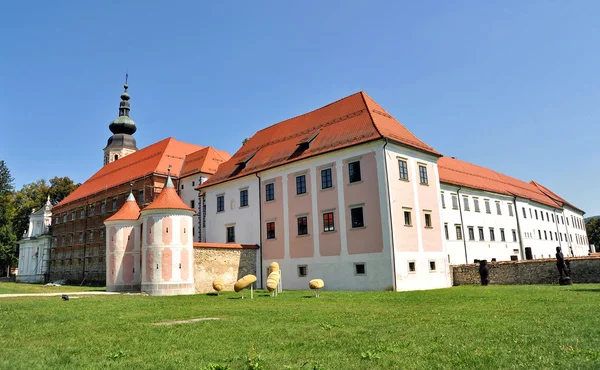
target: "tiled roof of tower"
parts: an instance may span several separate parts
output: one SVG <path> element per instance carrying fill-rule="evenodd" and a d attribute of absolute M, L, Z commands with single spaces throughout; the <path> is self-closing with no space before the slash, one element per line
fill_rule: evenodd
<path fill-rule="evenodd" d="M 550 190 L 544 186 L 535 181 L 531 181 L 531 183 L 535 186 L 542 192 L 551 198 L 558 203 L 562 205 L 565 204 L 569 206 L 582 212 L 584 212 L 584 211 L 570 203 Z"/>
<path fill-rule="evenodd" d="M 359 92 L 313 111 L 281 122 L 259 131 L 228 160 L 219 167 L 218 171 L 198 188 L 212 185 L 306 158 L 382 138 L 386 138 L 404 145 L 435 155 L 441 154 L 420 140 L 389 114 L 364 92 Z"/>
<path fill-rule="evenodd" d="M 545 194 L 537 187 L 532 183 L 528 183 L 497 172 L 487 168 L 449 157 L 442 157 L 438 159 L 438 163 L 440 182 L 452 184 L 512 196 L 516 196 L 528 199 L 553 207 L 559 207 L 562 206 L 553 199 Z"/>
<path fill-rule="evenodd" d="M 135 199 L 131 193 L 127 200 L 119 210 L 114 214 L 110 217 L 104 221 L 131 221 L 139 219 L 140 214 L 140 209 Z"/>
<path fill-rule="evenodd" d="M 191 211 L 195 213 L 195 210 L 186 205 L 179 195 L 174 187 L 169 176 L 165 185 L 162 190 L 159 194 L 154 200 L 154 201 L 144 208 L 143 211 L 150 210 L 170 210 L 174 209 L 185 210 Z"/>
<path fill-rule="evenodd" d="M 204 148 L 204 147 L 179 141 L 171 137 L 163 140 L 137 151 L 118 160 L 104 166 L 68 196 L 54 207 L 60 207 L 72 202 L 106 190 L 121 184 L 125 184 L 151 174 L 167 175 L 168 166 L 172 166 L 171 176 L 180 177 L 180 173 L 185 161 L 186 155 L 196 152 Z"/>
<path fill-rule="evenodd" d="M 226 152 L 215 149 L 209 146 L 187 155 L 180 174 L 180 178 L 182 178 L 200 172 L 210 174 L 214 174 L 220 165 L 232 157 Z"/>

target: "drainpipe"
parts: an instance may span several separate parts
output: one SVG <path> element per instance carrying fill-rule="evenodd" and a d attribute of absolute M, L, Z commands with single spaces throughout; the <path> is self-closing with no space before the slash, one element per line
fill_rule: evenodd
<path fill-rule="evenodd" d="M 264 285 L 263 272 L 263 261 L 262 238 L 262 194 L 261 179 L 257 172 L 255 174 L 258 179 L 258 183 L 259 205 L 259 239 L 260 237 L 259 245 L 260 265 L 261 289 L 264 289 L 263 283 Z"/>
<path fill-rule="evenodd" d="M 460 190 L 462 189 L 461 185 L 457 190 L 457 197 L 458 205 L 460 216 L 461 223 L 462 237 L 464 246 L 465 258 L 465 263 L 468 264 L 468 258 L 467 249 L 466 236 L 464 232 L 464 224 L 462 212 L 461 201 L 460 194 Z"/>
<path fill-rule="evenodd" d="M 390 225 L 390 231 L 391 247 L 390 245 L 392 261 L 393 283 L 393 289 L 395 292 L 397 288 L 396 279 L 395 251 L 394 249 L 393 216 L 391 204 L 391 199 L 389 181 L 388 171 L 387 164 L 387 157 L 385 149 L 388 143 L 388 139 L 384 137 L 385 143 L 383 146 L 383 151 L 384 165 L 387 193 L 388 206 Z"/>
<path fill-rule="evenodd" d="M 556 219 L 555 222 L 556 220 L 555 224 L 558 235 L 558 239 L 557 240 L 559 244 L 559 245 L 562 249 L 562 244 L 560 240 L 561 239 L 560 230 L 558 224 L 558 217 L 556 213 L 557 209 L 558 208 L 553 208 L 553 212 Z"/>
<path fill-rule="evenodd" d="M 524 251 L 523 238 L 521 233 L 519 217 L 519 213 L 518 208 L 516 202 L 516 196 L 513 195 L 513 202 L 517 223 L 517 229 L 519 237 L 519 243 L 521 255 L 521 259 L 525 261 L 525 255 Z"/>

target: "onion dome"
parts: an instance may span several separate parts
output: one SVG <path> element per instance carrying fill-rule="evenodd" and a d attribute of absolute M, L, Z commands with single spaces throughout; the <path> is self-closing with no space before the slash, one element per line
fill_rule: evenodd
<path fill-rule="evenodd" d="M 124 91 L 121 95 L 121 101 L 119 107 L 119 117 L 112 121 L 109 127 L 110 131 L 114 134 L 124 134 L 131 135 L 136 132 L 136 127 L 134 121 L 129 117 L 130 111 L 130 102 L 129 104 L 130 97 L 127 91 L 128 87 L 127 80 L 128 76 L 126 74 L 126 82 L 124 86 Z"/>
<path fill-rule="evenodd" d="M 195 210 L 186 205 L 184 201 L 180 197 L 177 192 L 173 184 L 170 174 L 170 167 L 166 183 L 161 192 L 151 204 L 144 208 L 144 211 L 149 210 L 175 209 L 182 210 L 190 211 L 195 213 Z"/>
<path fill-rule="evenodd" d="M 140 209 L 131 191 L 126 201 L 120 209 L 113 215 L 105 220 L 105 222 L 110 221 L 133 221 L 138 219 L 140 214 Z"/>

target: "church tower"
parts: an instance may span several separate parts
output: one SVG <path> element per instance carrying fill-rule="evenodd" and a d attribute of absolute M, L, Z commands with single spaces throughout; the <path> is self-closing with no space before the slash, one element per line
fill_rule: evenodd
<path fill-rule="evenodd" d="M 137 151 L 136 142 L 135 138 L 132 136 L 136 131 L 136 127 L 134 121 L 129 117 L 130 107 L 129 101 L 130 97 L 127 91 L 128 87 L 127 83 L 128 75 L 126 75 L 126 80 L 119 108 L 119 117 L 113 120 L 109 126 L 110 131 L 114 134 L 108 139 L 107 145 L 104 149 L 104 165 L 110 163 L 134 152 Z"/>

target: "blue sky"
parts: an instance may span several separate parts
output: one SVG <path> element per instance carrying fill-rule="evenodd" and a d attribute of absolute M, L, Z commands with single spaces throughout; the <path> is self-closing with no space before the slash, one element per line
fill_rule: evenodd
<path fill-rule="evenodd" d="M 201 145 L 210 145 L 234 153 L 243 139 L 261 128 L 317 108 L 362 89 L 424 141 L 446 155 L 482 165 L 526 181 L 537 180 L 592 215 L 600 214 L 598 144 L 600 127 L 600 1 L 424 1 L 343 1 L 290 2 L 112 1 L 17 1 L 4 4 L 0 17 L 0 159 L 7 161 L 18 186 L 43 178 L 66 175 L 82 183 L 101 167 L 110 123 L 116 117 L 126 69 L 130 74 L 131 116 L 139 127 L 135 137 L 140 148 L 169 136 Z"/>

